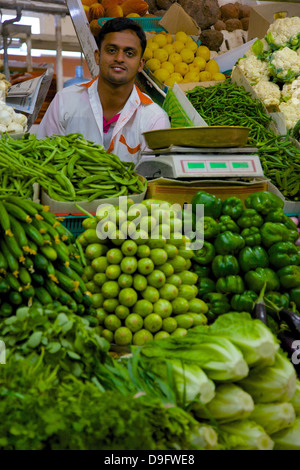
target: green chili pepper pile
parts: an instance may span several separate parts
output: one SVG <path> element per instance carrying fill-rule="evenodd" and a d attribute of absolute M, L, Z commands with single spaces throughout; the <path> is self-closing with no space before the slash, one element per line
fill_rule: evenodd
<path fill-rule="evenodd" d="M 193 106 L 208 124 L 210 126 L 226 125 L 235 126 L 245 126 L 249 128 L 249 136 L 248 143 L 257 147 L 263 170 L 265 175 L 282 193 L 287 199 L 298 201 L 300 198 L 300 151 L 289 138 L 289 135 L 283 136 L 276 135 L 272 130 L 267 128 L 273 119 L 265 113 L 261 102 L 252 98 L 250 94 L 243 87 L 231 82 L 228 79 L 221 83 L 210 87 L 196 87 L 192 90 L 187 92 L 187 97 Z"/>
<path fill-rule="evenodd" d="M 254 315 L 256 303 L 264 301 L 271 327 L 278 331 L 282 322 L 276 309 L 284 305 L 300 312 L 300 250 L 295 244 L 299 236 L 296 225 L 283 211 L 283 200 L 273 193 L 265 191 L 252 193 L 242 202 L 240 198 L 232 196 L 223 201 L 215 195 L 200 191 L 192 199 L 193 212 L 196 213 L 196 204 L 204 204 L 204 217 L 194 221 L 193 226 L 194 232 L 202 233 L 204 238 L 203 248 L 193 251 L 192 268 L 198 275 L 198 296 L 208 304 L 209 310 L 206 315 L 211 323 L 221 314 L 231 311 L 246 311 Z"/>
<path fill-rule="evenodd" d="M 144 192 L 145 186 L 134 171 L 134 163 L 121 161 L 116 155 L 107 153 L 102 145 L 98 145 L 84 139 L 82 135 L 73 133 L 66 136 L 54 136 L 39 140 L 33 135 L 26 134 L 21 140 L 15 140 L 8 136 L 0 140 L 0 195 L 12 194 L 29 198 L 32 197 L 32 183 L 37 182 L 54 200 L 65 201 L 75 201 L 99 199 Z"/>

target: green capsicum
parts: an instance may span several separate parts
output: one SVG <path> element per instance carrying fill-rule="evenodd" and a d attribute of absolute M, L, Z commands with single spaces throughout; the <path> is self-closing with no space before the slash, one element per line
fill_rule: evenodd
<path fill-rule="evenodd" d="M 252 290 L 259 293 L 263 288 L 266 282 L 266 291 L 277 291 L 280 287 L 280 283 L 279 278 L 274 270 L 267 268 L 257 268 L 254 270 L 250 270 L 245 274 L 244 278 L 249 290 Z"/>
<path fill-rule="evenodd" d="M 277 271 L 277 275 L 279 279 L 281 287 L 285 289 L 291 289 L 295 288 L 300 287 L 300 267 L 296 265 L 289 265 L 282 268 Z"/>
<path fill-rule="evenodd" d="M 205 241 L 204 241 L 201 249 L 195 251 L 192 260 L 201 265 L 206 265 L 210 263 L 213 259 L 215 256 L 215 248 L 213 244 L 209 242 Z"/>
<path fill-rule="evenodd" d="M 297 226 L 293 220 L 288 216 L 284 214 L 283 220 L 282 222 L 288 229 L 293 231 L 297 231 Z"/>
<path fill-rule="evenodd" d="M 263 215 L 267 215 L 269 213 L 274 211 L 279 208 L 283 209 L 284 205 L 284 201 L 278 196 L 268 191 L 258 191 L 260 192 L 255 192 L 249 195 L 245 200 L 245 206 L 248 208 L 252 208 Z"/>
<path fill-rule="evenodd" d="M 284 223 L 285 215 L 283 209 L 279 208 L 275 210 L 270 212 L 264 217 L 264 221 L 267 222 L 269 222 Z"/>
<path fill-rule="evenodd" d="M 258 296 L 256 292 L 249 290 L 247 290 L 240 294 L 235 294 L 231 299 L 231 307 L 236 311 L 240 312 L 244 311 L 246 312 L 253 313 L 252 312 L 254 308 L 255 302 Z"/>
<path fill-rule="evenodd" d="M 239 227 L 233 219 L 228 215 L 221 215 L 219 219 L 219 230 L 220 232 L 229 231 L 236 233 L 238 233 L 240 232 L 240 228 Z"/>
<path fill-rule="evenodd" d="M 294 288 L 289 291 L 290 299 L 293 303 L 294 302 L 298 310 L 300 310 L 300 287 L 295 287 L 297 288 Z"/>
<path fill-rule="evenodd" d="M 269 248 L 274 244 L 279 242 L 288 241 L 289 237 L 289 231 L 285 225 L 281 223 L 266 222 L 262 226 L 260 230 L 263 245 L 268 248 Z"/>
<path fill-rule="evenodd" d="M 294 244 L 298 239 L 300 235 L 298 231 L 299 230 L 289 230 L 289 234 L 288 241 L 292 242 Z"/>
<path fill-rule="evenodd" d="M 226 313 L 230 311 L 231 307 L 226 295 L 223 294 L 218 292 L 210 292 L 204 295 L 203 300 L 207 303 L 209 311 L 205 314 L 210 320 L 215 318 L 219 315 Z"/>
<path fill-rule="evenodd" d="M 221 277 L 219 278 L 216 283 L 216 290 L 224 294 L 241 294 L 245 289 L 244 283 L 242 277 L 238 275 L 227 275 L 229 276 Z"/>
<path fill-rule="evenodd" d="M 214 218 L 206 216 L 203 217 L 197 220 L 196 225 L 196 231 L 204 236 L 204 240 L 208 240 L 215 237 L 219 234 L 220 230 L 219 224 L 218 223 Z"/>
<path fill-rule="evenodd" d="M 203 278 L 199 278 L 197 282 L 198 292 L 198 297 L 201 298 L 206 294 L 210 292 L 215 292 L 216 288 L 215 282 L 211 279 L 206 277 L 201 277 Z"/>
<path fill-rule="evenodd" d="M 300 254 L 295 246 L 292 242 L 288 241 L 286 242 L 279 242 L 274 244 L 269 248 L 268 253 L 270 263 L 274 268 L 279 269 L 289 265 L 300 265 Z"/>
<path fill-rule="evenodd" d="M 237 219 L 237 223 L 239 227 L 243 228 L 256 227 L 260 227 L 262 226 L 264 221 L 263 220 L 262 216 L 254 209 L 244 209 L 241 214 L 241 216 Z"/>
<path fill-rule="evenodd" d="M 183 229 L 185 234 L 188 235 L 188 232 L 194 231 L 196 226 L 196 217 L 194 213 L 190 210 L 184 209 L 182 211 L 182 223 Z"/>
<path fill-rule="evenodd" d="M 193 264 L 193 268 L 192 266 L 193 271 L 197 274 L 199 278 L 207 277 L 208 279 L 211 275 L 211 270 L 210 266 L 205 265 L 203 266 L 198 265 L 200 264 L 194 263 Z"/>
<path fill-rule="evenodd" d="M 255 247 L 246 246 L 239 252 L 239 256 L 238 261 L 242 271 L 246 272 L 255 269 L 259 267 L 263 268 L 268 267 L 269 263 L 268 255 L 264 248 L 260 246 L 253 246 Z"/>
<path fill-rule="evenodd" d="M 223 202 L 222 209 L 222 214 L 230 216 L 233 219 L 237 219 L 241 214 L 243 210 L 243 204 L 242 200 L 237 197 L 233 196 L 228 198 Z"/>
<path fill-rule="evenodd" d="M 211 267 L 213 273 L 216 278 L 223 277 L 229 275 L 235 275 L 239 273 L 239 266 L 237 258 L 233 255 L 229 254 L 225 255 L 218 255 L 213 259 Z"/>
<path fill-rule="evenodd" d="M 265 294 L 265 301 L 266 309 L 267 313 L 273 313 L 277 311 L 273 308 L 272 309 L 272 304 L 276 305 L 275 306 L 275 307 L 288 309 L 290 300 L 289 295 L 288 293 L 283 293 L 274 291 L 270 291 Z M 267 302 L 270 301 L 270 303 Z"/>
<path fill-rule="evenodd" d="M 221 213 L 222 207 L 222 200 L 216 196 L 207 192 L 203 191 L 198 191 L 194 196 L 192 199 L 191 203 L 193 208 L 194 213 L 196 213 L 196 205 L 199 204 L 203 204 L 204 206 L 204 215 L 207 216 L 215 218 L 215 219 L 219 217 Z"/>
<path fill-rule="evenodd" d="M 255 227 L 250 227 L 243 229 L 241 233 L 239 234 L 244 238 L 246 246 L 252 246 L 261 245 L 261 237 L 259 228 L 254 226 Z"/>
<path fill-rule="evenodd" d="M 226 231 L 219 234 L 216 238 L 214 242 L 214 246 L 217 253 L 222 255 L 229 254 L 236 254 L 245 246 L 245 242 L 243 237 L 239 234 L 230 231 Z"/>

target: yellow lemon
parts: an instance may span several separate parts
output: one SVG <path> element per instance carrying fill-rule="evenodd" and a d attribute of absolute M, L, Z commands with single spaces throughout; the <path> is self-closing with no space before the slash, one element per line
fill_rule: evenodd
<path fill-rule="evenodd" d="M 175 35 L 175 41 L 179 41 L 184 43 L 185 44 L 187 40 L 188 37 L 186 33 L 182 31 L 178 31 Z"/>
<path fill-rule="evenodd" d="M 182 61 L 188 64 L 192 63 L 195 57 L 193 51 L 187 48 L 185 48 L 181 50 L 180 54 L 182 58 Z"/>
<path fill-rule="evenodd" d="M 182 75 L 176 72 L 172 73 L 172 75 L 171 73 L 170 78 L 174 78 L 177 83 L 180 83 L 183 79 Z"/>
<path fill-rule="evenodd" d="M 197 43 L 192 40 L 188 42 L 185 45 L 186 48 L 192 50 L 194 54 L 195 52 L 196 54 L 196 52 L 198 48 Z"/>
<path fill-rule="evenodd" d="M 170 74 L 166 69 L 160 68 L 154 72 L 154 76 L 161 82 L 164 83 L 166 79 L 170 76 Z"/>
<path fill-rule="evenodd" d="M 153 39 L 153 42 L 157 43 L 160 46 L 158 47 L 162 47 L 167 44 L 167 42 L 166 35 L 159 33 L 155 35 Z"/>
<path fill-rule="evenodd" d="M 185 45 L 182 41 L 177 41 L 175 40 L 172 44 L 175 52 L 180 53 L 181 50 L 184 49 Z"/>
<path fill-rule="evenodd" d="M 226 79 L 226 76 L 222 73 L 218 72 L 220 73 L 216 73 L 212 74 L 212 80 L 217 81 L 221 81 Z"/>
<path fill-rule="evenodd" d="M 177 80 L 173 77 L 169 77 L 165 80 L 164 85 L 165 85 L 172 88 L 173 86 L 176 81 Z"/>
<path fill-rule="evenodd" d="M 197 65 L 193 63 L 192 63 L 188 65 L 189 71 L 190 72 L 194 72 L 199 73 L 200 71 L 200 67 Z"/>
<path fill-rule="evenodd" d="M 149 44 L 153 42 L 153 38 L 148 38 L 146 42 L 147 42 L 147 47 L 148 45 Z"/>
<path fill-rule="evenodd" d="M 151 42 L 146 46 L 148 47 L 152 50 L 154 51 L 155 50 L 159 48 L 159 47 L 158 43 L 157 43 L 152 40 L 152 42 Z"/>
<path fill-rule="evenodd" d="M 184 78 L 190 82 L 196 82 L 200 81 L 199 78 L 199 73 L 193 72 L 188 72 L 185 76 Z"/>
<path fill-rule="evenodd" d="M 148 47 L 147 46 L 144 52 L 143 57 L 145 60 L 146 61 L 152 58 L 153 58 L 153 50 Z"/>
<path fill-rule="evenodd" d="M 140 17 L 140 15 L 136 13 L 131 13 L 126 16 L 128 17 Z"/>
<path fill-rule="evenodd" d="M 182 59 L 180 54 L 176 52 L 174 52 L 170 54 L 168 60 L 170 62 L 175 66 L 176 63 L 182 62 Z"/>
<path fill-rule="evenodd" d="M 205 70 L 206 64 L 206 62 L 204 58 L 202 57 L 196 56 L 193 62 L 193 64 L 194 64 L 200 67 L 200 71 Z"/>
<path fill-rule="evenodd" d="M 219 66 L 217 62 L 213 59 L 210 59 L 206 64 L 205 70 L 211 73 L 211 74 L 216 73 L 217 73 L 221 70 L 219 70 Z"/>
<path fill-rule="evenodd" d="M 168 44 L 170 43 L 166 44 L 167 45 L 163 46 L 163 49 L 167 51 L 168 53 L 168 55 L 172 53 L 173 51 L 174 53 L 174 49 L 172 45 L 173 44 Z"/>
<path fill-rule="evenodd" d="M 210 81 L 212 78 L 212 76 L 210 72 L 206 71 L 201 71 L 199 74 L 199 81 Z"/>
<path fill-rule="evenodd" d="M 153 72 L 159 69 L 161 64 L 159 60 L 154 58 L 152 58 L 147 61 L 146 62 L 146 66 Z"/>
<path fill-rule="evenodd" d="M 166 34 L 167 42 L 169 44 L 173 43 L 174 40 L 173 39 L 172 35 L 169 33 Z"/>
<path fill-rule="evenodd" d="M 208 47 L 206 46 L 202 46 L 200 45 L 197 50 L 196 52 L 196 56 L 201 57 L 203 57 L 207 62 L 210 58 L 210 51 Z"/>
<path fill-rule="evenodd" d="M 182 83 L 190 83 L 190 80 L 185 78 L 185 76 L 181 82 Z"/>
<path fill-rule="evenodd" d="M 161 48 L 160 48 L 153 51 L 153 57 L 157 59 L 161 62 L 167 61 L 168 59 L 168 55 L 167 51 Z"/>
<path fill-rule="evenodd" d="M 176 64 L 175 63 L 174 70 L 175 72 L 180 73 L 183 77 L 189 70 L 189 69 L 188 65 L 184 62 L 180 62 Z"/>
<path fill-rule="evenodd" d="M 162 69 L 166 69 L 170 74 L 174 72 L 174 66 L 171 62 L 167 61 L 166 61 L 162 63 L 161 66 Z"/>

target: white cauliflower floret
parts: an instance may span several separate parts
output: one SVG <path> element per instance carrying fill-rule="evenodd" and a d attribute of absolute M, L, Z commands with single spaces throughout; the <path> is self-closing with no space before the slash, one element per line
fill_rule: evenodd
<path fill-rule="evenodd" d="M 256 84 L 253 88 L 256 93 L 265 106 L 268 106 L 273 105 L 278 106 L 280 102 L 281 93 L 280 89 L 278 85 L 274 83 L 269 81 L 262 80 Z"/>
<path fill-rule="evenodd" d="M 300 100 L 300 77 L 298 77 L 298 78 L 291 82 L 287 83 L 284 84 L 281 91 L 281 96 L 283 99 L 286 98 L 290 98 L 293 96 L 298 97 Z"/>
<path fill-rule="evenodd" d="M 300 118 L 300 100 L 295 100 L 291 99 L 287 102 L 282 102 L 279 106 L 280 111 L 284 114 L 287 129 L 293 129 L 296 124 Z"/>
<path fill-rule="evenodd" d="M 255 55 L 249 55 L 249 57 L 239 59 L 238 64 L 243 73 L 248 80 L 251 84 L 255 84 L 262 80 L 268 80 L 270 76 L 270 72 L 268 67 L 268 63 L 259 59 L 257 59 Z"/>
<path fill-rule="evenodd" d="M 270 26 L 267 32 L 266 39 L 268 43 L 280 47 L 284 46 L 288 43 L 292 45 L 297 45 L 300 40 L 300 17 L 288 17 L 284 18 L 280 18 L 274 21 Z"/>
<path fill-rule="evenodd" d="M 283 81 L 289 81 L 300 74 L 300 56 L 296 52 L 286 47 L 282 49 L 274 52 L 270 58 L 270 62 L 272 73 L 275 77 Z"/>

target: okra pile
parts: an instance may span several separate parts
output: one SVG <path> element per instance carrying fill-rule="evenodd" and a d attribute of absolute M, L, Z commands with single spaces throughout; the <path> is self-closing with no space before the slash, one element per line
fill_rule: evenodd
<path fill-rule="evenodd" d="M 144 192 L 146 187 L 134 170 L 135 165 L 131 162 L 123 162 L 114 153 L 107 153 L 103 146 L 86 140 L 81 134 L 75 133 L 65 136 L 54 136 L 38 140 L 35 135 L 26 134 L 21 140 L 15 140 L 10 136 L 0 139 L 0 195 L 10 194 L 32 199 L 33 194 L 32 183 L 39 183 L 52 199 L 65 202 L 86 200 L 90 202 L 96 199 L 108 198 Z"/>

